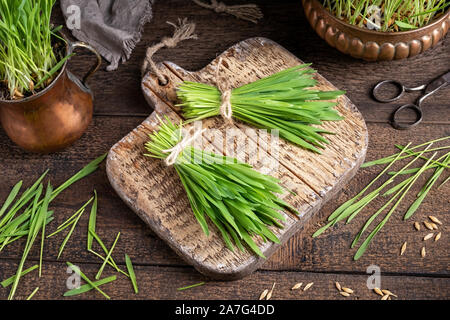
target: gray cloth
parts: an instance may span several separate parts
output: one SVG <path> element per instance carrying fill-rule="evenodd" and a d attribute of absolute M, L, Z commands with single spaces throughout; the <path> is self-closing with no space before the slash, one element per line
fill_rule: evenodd
<path fill-rule="evenodd" d="M 72 30 L 72 33 L 77 39 L 88 43 L 96 49 L 110 64 L 107 68 L 108 72 L 117 69 L 120 62 L 124 62 L 129 59 L 133 49 L 140 40 L 144 24 L 150 21 L 152 14 L 152 5 L 155 0 L 61 0 L 61 8 L 66 19 L 67 27 Z M 79 21 L 74 20 L 79 16 Z"/>

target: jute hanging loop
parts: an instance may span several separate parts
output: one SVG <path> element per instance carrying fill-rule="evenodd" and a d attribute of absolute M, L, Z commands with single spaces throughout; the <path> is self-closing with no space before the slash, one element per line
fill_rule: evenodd
<path fill-rule="evenodd" d="M 256 24 L 258 20 L 263 18 L 263 14 L 259 7 L 255 4 L 235 5 L 226 5 L 225 3 L 215 0 L 211 0 L 211 3 L 206 3 L 200 0 L 191 0 L 201 7 L 213 10 L 218 13 L 225 13 L 230 14 L 240 19 L 245 20 L 252 22 Z"/>
<path fill-rule="evenodd" d="M 184 40 L 192 39 L 196 39 L 198 38 L 196 34 L 194 34 L 195 30 L 195 23 L 189 23 L 187 18 L 182 19 L 178 19 L 178 25 L 171 22 L 166 22 L 174 27 L 174 33 L 172 37 L 164 37 L 159 43 L 155 44 L 147 49 L 145 58 L 141 70 L 143 76 L 150 69 L 158 78 L 161 84 L 165 84 L 168 82 L 162 73 L 161 73 L 153 60 L 153 55 L 159 50 L 164 47 L 171 48 L 176 47 L 178 43 Z"/>
<path fill-rule="evenodd" d="M 191 134 L 194 128 L 195 127 L 191 127 L 188 134 L 185 136 L 183 138 L 179 143 L 172 148 L 166 150 L 162 150 L 162 152 L 166 153 L 170 153 L 170 155 L 165 159 L 165 163 L 167 166 L 171 166 L 175 164 L 179 155 L 183 152 L 183 150 L 187 147 L 199 136 L 201 136 L 206 129 L 199 130 L 195 131 L 191 136 Z"/>
<path fill-rule="evenodd" d="M 231 102 L 232 90 L 228 88 L 228 83 L 225 81 L 221 81 L 219 77 L 220 71 L 222 64 L 222 57 L 220 57 L 216 68 L 216 83 L 217 87 L 221 93 L 221 98 L 220 113 L 222 117 L 223 117 L 225 121 L 231 124 L 233 122 L 232 119 L 232 107 Z"/>

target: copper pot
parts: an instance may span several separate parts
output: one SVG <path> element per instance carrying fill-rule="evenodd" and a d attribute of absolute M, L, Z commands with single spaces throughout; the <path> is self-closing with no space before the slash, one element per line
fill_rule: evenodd
<path fill-rule="evenodd" d="M 93 95 L 86 83 L 87 79 L 98 70 L 102 61 L 100 56 L 94 48 L 82 42 L 73 42 L 67 41 L 66 52 L 70 54 L 78 47 L 85 48 L 94 53 L 97 58 L 96 64 L 81 81 L 67 70 L 67 60 L 57 76 L 48 87 L 32 96 L 17 100 L 0 100 L 0 121 L 3 128 L 12 141 L 27 151 L 42 153 L 48 153 L 60 150 L 70 145 L 82 136 L 92 119 L 93 111 Z"/>
<path fill-rule="evenodd" d="M 324 39 L 331 46 L 346 54 L 369 61 L 374 61 L 402 59 L 414 56 L 423 52 L 431 47 L 435 46 L 440 40 L 444 38 L 448 30 L 450 22 L 450 8 L 439 18 L 425 26 L 414 30 L 401 32 L 382 32 L 370 30 L 351 25 L 337 18 L 328 11 L 316 0 L 302 0 L 305 14 L 310 24 L 320 37 Z"/>

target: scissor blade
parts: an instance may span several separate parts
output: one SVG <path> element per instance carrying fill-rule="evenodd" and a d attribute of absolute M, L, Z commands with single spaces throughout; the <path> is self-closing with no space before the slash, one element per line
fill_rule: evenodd
<path fill-rule="evenodd" d="M 428 84 L 425 90 L 425 94 L 428 94 L 433 92 L 449 84 L 450 84 L 450 71 L 437 78 Z"/>

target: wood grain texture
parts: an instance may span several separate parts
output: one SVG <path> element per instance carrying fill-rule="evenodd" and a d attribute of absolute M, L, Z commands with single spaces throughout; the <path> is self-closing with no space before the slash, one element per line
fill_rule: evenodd
<path fill-rule="evenodd" d="M 114 300 L 127 299 L 127 300 L 142 299 L 189 300 L 194 298 L 205 300 L 253 300 L 257 301 L 262 291 L 271 287 L 276 282 L 272 300 L 311 300 L 315 299 L 344 300 L 378 300 L 382 298 L 368 289 L 366 283 L 368 275 L 356 275 L 327 273 L 257 271 L 244 279 L 232 282 L 216 281 L 211 281 L 201 275 L 192 268 L 166 267 L 159 267 L 143 265 L 135 265 L 134 267 L 138 281 L 139 294 L 134 294 L 131 283 L 125 276 L 118 274 L 108 267 L 104 271 L 102 278 L 117 274 L 117 280 L 100 288 Z M 406 278 L 388 275 L 381 275 L 381 286 L 397 295 L 399 300 L 416 299 L 439 299 L 444 300 L 448 298 L 449 278 L 435 278 L 416 276 Z M 37 271 L 24 276 L 16 294 L 17 299 L 23 300 L 31 293 L 36 286 L 41 287 L 33 300 L 54 299 L 63 299 L 64 292 L 68 291 L 66 281 L 70 275 L 67 271 L 67 266 L 65 262 L 48 263 L 44 261 L 42 276 L 39 280 Z M 98 264 L 70 261 L 81 269 L 80 270 L 93 280 L 99 268 Z M 0 275 L 2 279 L 10 276 L 16 270 L 9 261 L 0 261 Z M 82 299 L 105 300 L 101 294 L 93 290 L 78 296 L 64 298 L 68 300 Z M 355 293 L 348 297 L 342 297 L 334 286 L 337 280 L 341 285 L 353 289 Z M 314 282 L 310 289 L 304 292 L 303 290 L 291 291 L 292 285 L 302 281 L 304 287 L 307 283 Z M 206 285 L 183 291 L 177 291 L 178 288 L 204 281 Z M 7 295 L 9 289 L 0 287 L 0 295 Z M 38 262 L 30 260 L 30 266 Z M 124 269 L 124 265 L 118 265 Z"/>
<path fill-rule="evenodd" d="M 160 160 L 149 159 L 143 156 L 144 150 L 143 145 L 148 139 L 148 134 L 158 128 L 157 115 L 166 115 L 177 123 L 181 119 L 177 112 L 176 87 L 184 80 L 215 84 L 218 60 L 222 61 L 220 77 L 226 79 L 230 88 L 235 88 L 293 66 L 303 63 L 277 44 L 265 38 L 254 38 L 238 43 L 229 49 L 200 71 L 189 72 L 172 63 L 159 64 L 160 71 L 169 78 L 169 84 L 161 86 L 153 75 L 149 73 L 143 78 L 142 87 L 147 100 L 156 111 L 140 125 L 111 149 L 107 162 L 107 173 L 113 187 L 124 201 L 131 208 L 178 254 L 201 272 L 213 278 L 224 279 L 242 278 L 255 270 L 265 262 L 265 258 L 258 258 L 250 252 L 230 251 L 225 247 L 220 232 L 210 223 L 211 234 L 208 238 L 201 229 L 193 214 L 178 176 L 172 168 L 166 168 Z M 284 228 L 273 230 L 283 244 L 294 234 L 299 231 L 310 217 L 355 174 L 364 159 L 368 142 L 366 125 L 356 108 L 344 95 L 339 99 L 337 109 L 346 120 L 336 122 L 325 122 L 322 127 L 337 134 L 328 136 L 330 143 L 320 156 L 281 140 L 276 154 L 254 136 L 246 134 L 246 130 L 252 127 L 236 122 L 230 126 L 218 117 L 204 120 L 201 125 L 205 128 L 218 130 L 223 133 L 230 128 L 236 129 L 235 136 L 225 136 L 225 148 L 213 139 L 211 131 L 206 131 L 203 140 L 211 144 L 211 151 L 232 156 L 245 154 L 255 162 L 250 162 L 256 169 L 270 174 L 279 179 L 283 185 L 297 195 L 286 194 L 285 199 L 300 212 L 299 218 L 285 212 Z M 280 245 L 257 239 L 257 243 L 264 255 L 269 258 Z M 334 86 L 316 73 L 317 88 L 324 90 L 336 90 Z M 240 140 L 233 155 L 228 152 L 230 146 L 234 146 L 236 136 Z M 261 157 L 253 157 L 250 150 L 259 150 Z"/>
<path fill-rule="evenodd" d="M 363 212 L 349 225 L 339 224 L 320 237 L 314 239 L 310 237 L 325 220 L 328 215 L 342 203 L 352 197 L 377 175 L 379 167 L 359 169 L 357 174 L 335 198 L 324 205 L 318 213 L 312 217 L 306 228 L 296 234 L 273 255 L 260 269 L 270 271 L 294 271 L 350 273 L 363 273 L 370 264 L 378 264 L 384 273 L 398 276 L 417 275 L 449 277 L 450 271 L 450 259 L 448 253 L 448 240 L 445 235 L 449 232 L 450 220 L 449 187 L 431 191 L 414 217 L 414 221 L 424 221 L 432 211 L 443 222 L 441 243 L 429 243 L 426 260 L 419 257 L 425 231 L 415 232 L 411 222 L 404 222 L 401 217 L 407 205 L 413 201 L 414 196 L 429 174 L 425 176 L 406 198 L 404 203 L 373 241 L 365 255 L 358 261 L 351 261 L 355 250 L 350 250 L 351 241 L 370 214 L 381 205 L 379 201 Z M 123 233 L 114 253 L 115 261 L 124 263 L 123 254 L 135 255 L 133 261 L 141 265 L 182 267 L 188 265 L 180 258 L 126 206 L 109 184 L 103 164 L 99 170 L 60 195 L 52 204 L 51 209 L 55 211 L 55 220 L 47 229 L 52 232 L 90 198 L 95 187 L 99 195 L 98 232 L 107 245 L 111 244 L 118 231 Z M 60 184 L 94 158 L 103 153 L 119 139 L 141 122 L 142 118 L 97 117 L 85 136 L 70 149 L 58 154 L 39 156 L 23 153 L 5 141 L 6 137 L 1 134 L 0 153 L 2 157 L 0 169 L 6 179 L 0 184 L 0 199 L 5 199 L 11 188 L 19 178 L 24 178 L 24 185 L 30 185 L 46 168 L 50 169 L 49 177 L 53 185 Z M 449 125 L 423 125 L 423 131 L 410 131 L 396 132 L 387 124 L 382 125 L 368 123 L 371 144 L 366 159 L 371 160 L 396 152 L 395 147 L 385 141 L 394 141 L 403 144 L 413 141 L 419 143 L 450 134 Z M 97 262 L 96 258 L 85 250 L 88 215 L 84 214 L 59 261 L 75 259 L 83 263 Z M 0 251 L 0 260 L 6 259 L 17 267 L 24 245 L 24 241 L 19 241 Z M 48 263 L 56 263 L 59 246 L 66 235 L 62 233 L 47 241 L 44 257 Z M 404 241 L 409 241 L 408 249 L 403 257 L 398 257 L 398 250 Z M 37 259 L 39 252 L 37 247 L 30 254 L 30 258 Z"/>
<path fill-rule="evenodd" d="M 165 21 L 175 21 L 180 17 L 187 17 L 196 24 L 196 33 L 200 36 L 199 40 L 182 42 L 177 48 L 163 49 L 154 56 L 156 61 L 171 61 L 189 70 L 197 70 L 206 65 L 219 54 L 237 42 L 253 37 L 266 37 L 278 43 L 303 60 L 313 63 L 313 67 L 318 69 L 319 73 L 341 90 L 347 90 L 347 95 L 363 115 L 366 121 L 386 122 L 395 106 L 414 101 L 415 95 L 409 94 L 394 104 L 381 104 L 370 98 L 370 91 L 378 81 L 388 78 L 400 81 L 406 85 L 413 87 L 426 83 L 444 73 L 448 68 L 446 61 L 450 61 L 449 36 L 432 49 L 420 55 L 401 61 L 369 63 L 343 54 L 331 47 L 315 33 L 304 16 L 301 1 L 295 0 L 254 0 L 261 8 L 266 16 L 257 25 L 229 17 L 225 14 L 215 14 L 208 10 L 198 8 L 189 1 L 179 0 L 165 0 L 154 5 L 154 18 L 146 27 L 141 41 L 137 45 L 130 60 L 113 73 L 104 70 L 108 64 L 104 62 L 103 69 L 96 73 L 89 82 L 95 94 L 95 113 L 100 114 L 116 114 L 127 115 L 136 114 L 147 115 L 152 111 L 145 102 L 140 87 L 140 69 L 146 48 L 172 32 L 172 28 Z M 442 116 L 447 110 L 450 86 L 427 99 L 424 105 L 425 109 L 424 122 L 450 124 L 450 118 Z M 89 66 L 92 56 L 80 51 L 71 61 L 71 69 L 81 76 Z M 58 10 L 56 23 L 63 23 Z M 415 115 L 411 111 L 411 118 Z"/>

